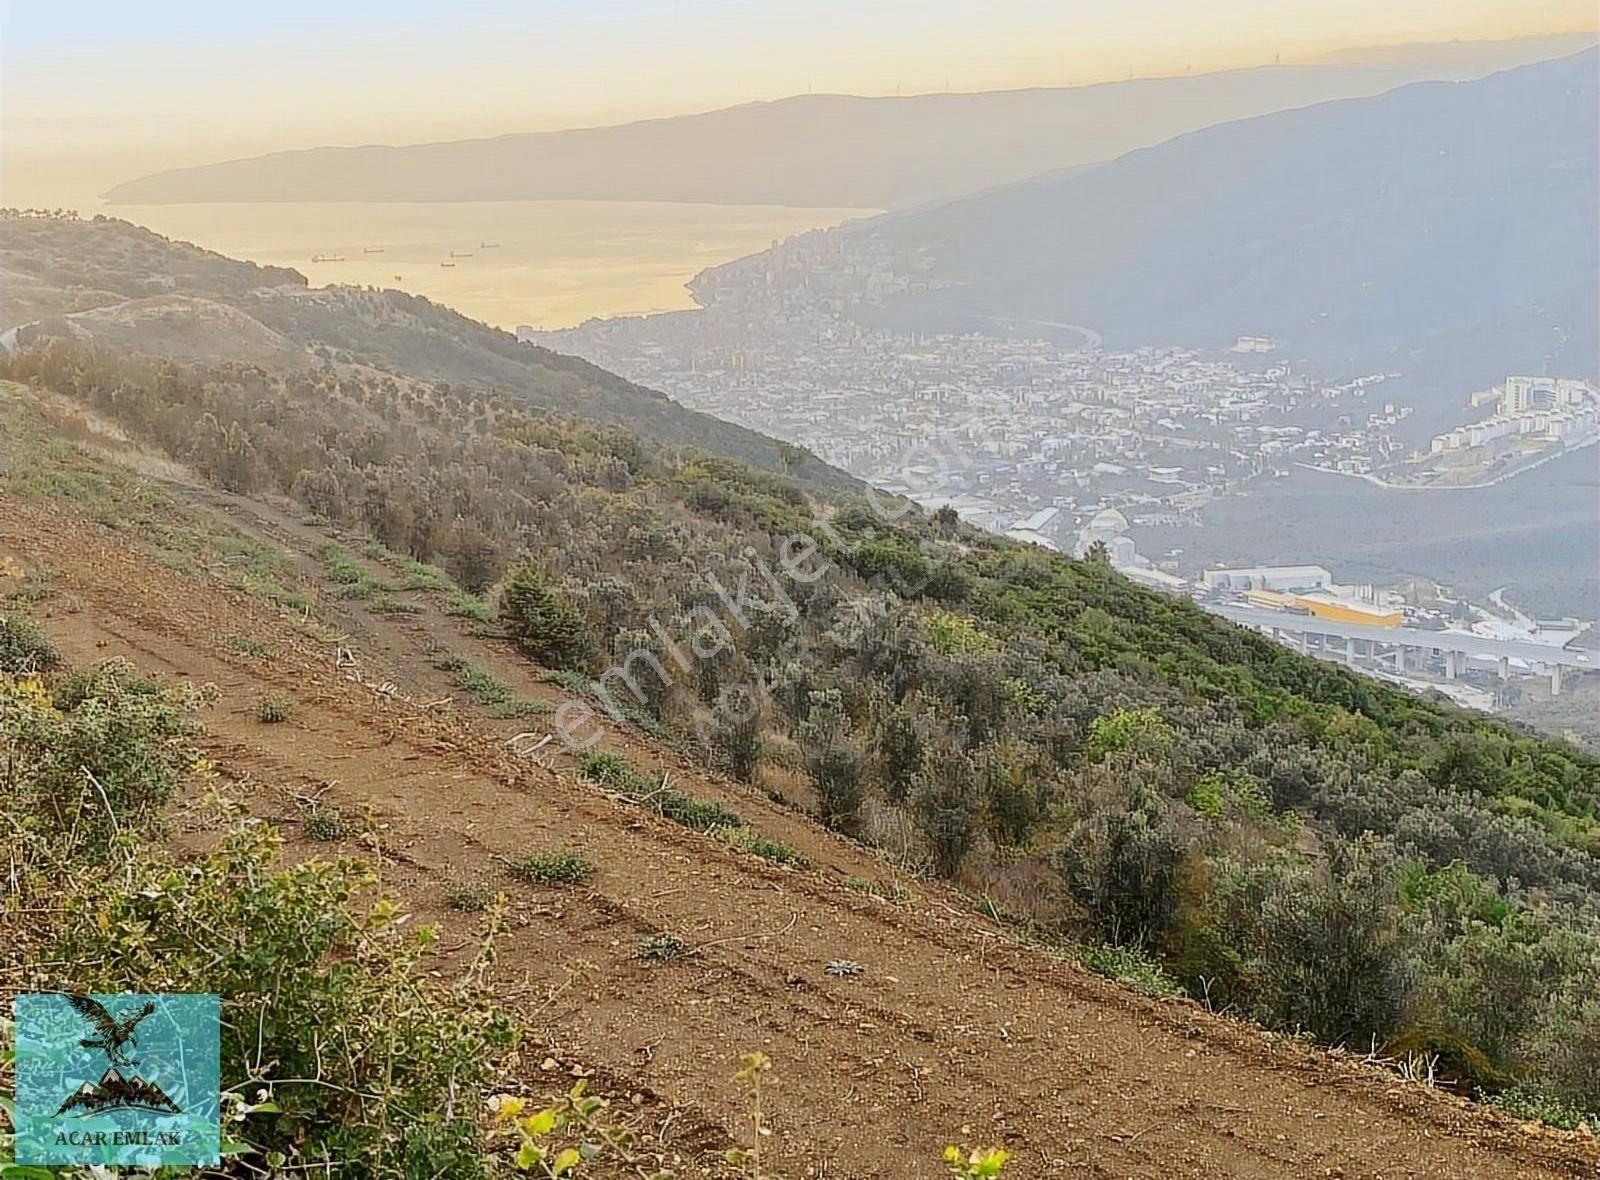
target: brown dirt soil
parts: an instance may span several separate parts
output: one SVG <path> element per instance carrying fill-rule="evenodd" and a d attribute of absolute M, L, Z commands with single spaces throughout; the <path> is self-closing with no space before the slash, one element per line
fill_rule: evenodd
<path fill-rule="evenodd" d="M 894 874 L 870 852 L 632 732 L 610 732 L 606 744 L 692 793 L 728 801 L 757 829 L 802 851 L 811 868 L 782 870 L 582 784 L 565 754 L 538 764 L 512 755 L 505 737 L 545 726 L 547 717 L 491 722 L 480 709 L 426 707 L 458 690 L 435 664 L 441 647 L 495 673 L 520 695 L 556 695 L 524 664 L 445 618 L 425 593 L 407 595 L 424 613 L 376 615 L 357 603 L 320 602 L 316 617 L 345 631 L 359 671 L 335 666 L 334 645 L 256 600 L 165 571 L 106 529 L 0 495 L 0 550 L 51 571 L 61 592 L 34 612 L 75 662 L 125 655 L 150 672 L 219 685 L 222 702 L 205 713 L 210 752 L 259 813 L 281 817 L 297 856 L 320 850 L 299 829 L 306 799 L 316 794 L 362 822 L 346 851 L 378 852 L 385 884 L 459 950 L 477 923 L 445 906 L 442 888 L 453 875 L 480 874 L 511 894 L 511 930 L 501 946 L 497 982 L 508 1008 L 529 1012 L 551 1058 L 584 1063 L 611 1092 L 638 1095 L 656 1135 L 680 1155 L 679 1175 L 714 1175 L 716 1156 L 748 1128 L 745 1100 L 731 1077 L 741 1052 L 759 1049 L 773 1060 L 765 1173 L 777 1177 L 929 1177 L 949 1141 L 1005 1145 L 1016 1177 L 1495 1180 L 1600 1177 L 1594 1141 L 1527 1126 L 1385 1073 L 1212 1015 L 1193 1003 L 1149 1000 L 1017 941 L 942 889 L 910 881 L 894 903 L 849 889 L 846 877 L 886 881 Z M 265 505 L 190 490 L 190 499 L 249 532 L 308 556 L 324 535 Z M 558 846 L 580 848 L 599 871 L 579 888 L 546 890 L 511 882 L 500 859 Z M 634 953 L 639 936 L 670 931 L 694 950 L 669 964 L 644 965 Z M 270 693 L 291 703 L 287 723 L 261 724 L 256 703 Z M 218 641 L 229 634 L 264 643 L 273 658 L 241 654 Z M 864 975 L 834 979 L 822 968 L 838 957 L 861 961 Z"/>

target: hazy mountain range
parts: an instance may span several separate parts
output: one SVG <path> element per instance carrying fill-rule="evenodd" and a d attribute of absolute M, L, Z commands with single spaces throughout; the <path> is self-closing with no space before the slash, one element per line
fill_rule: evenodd
<path fill-rule="evenodd" d="M 1475 78 L 1497 69 L 1570 51 L 1594 38 L 1557 37 L 1495 43 L 1419 46 L 1337 56 L 1322 62 L 1075 87 L 904 97 L 799 96 L 698 114 L 611 126 L 409 146 L 319 147 L 160 173 L 118 185 L 107 196 L 116 203 L 312 201 L 437 201 L 543 199 L 639 200 L 897 209 L 967 193 L 1070 166 L 1102 161 L 1217 123 L 1345 97 L 1373 95 L 1416 80 Z"/>
<path fill-rule="evenodd" d="M 995 319 L 1015 318 L 1018 331 L 1039 335 L 1049 321 L 1084 325 L 1103 334 L 1108 347 L 1175 344 L 1219 348 L 1243 334 L 1280 337 L 1287 353 L 1335 369 L 1389 369 L 1466 381 L 1521 370 L 1592 374 L 1596 368 L 1597 151 L 1597 52 L 1592 50 L 1463 83 L 1420 83 L 1371 98 L 1335 102 L 1210 127 L 1106 163 L 999 188 L 930 208 L 855 223 L 833 232 L 850 252 L 917 278 L 916 289 L 873 313 L 906 327 L 995 329 Z"/>

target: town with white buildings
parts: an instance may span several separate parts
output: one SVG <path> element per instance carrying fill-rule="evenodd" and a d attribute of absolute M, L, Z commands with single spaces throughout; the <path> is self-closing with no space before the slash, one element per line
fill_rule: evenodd
<path fill-rule="evenodd" d="M 823 458 L 883 488 L 955 505 L 973 523 L 1002 531 L 1034 518 L 1039 538 L 1066 549 L 1096 512 L 1113 507 L 1133 518 L 1178 519 L 1248 480 L 1306 463 L 1359 474 L 1400 460 L 1408 448 L 1388 432 L 1411 411 L 1380 399 L 1382 373 L 1339 384 L 1325 383 L 1270 357 L 1278 342 L 1248 335 L 1225 355 L 1165 347 L 1113 353 L 1090 341 L 1076 346 L 999 335 L 906 333 L 866 325 L 842 313 L 848 298 L 825 270 L 797 283 L 785 258 L 815 236 L 805 235 L 768 254 L 707 272 L 694 284 L 704 310 L 592 321 L 560 332 L 519 331 L 523 339 L 584 357 L 701 410 L 807 447 Z M 862 290 L 894 289 L 887 272 L 853 276 Z"/>
<path fill-rule="evenodd" d="M 1600 393 L 1590 381 L 1571 378 L 1508 375 L 1502 385 L 1472 396 L 1471 406 L 1493 405 L 1493 413 L 1485 419 L 1456 427 L 1433 438 L 1427 452 L 1414 457 L 1415 483 L 1444 486 L 1514 474 L 1528 464 L 1576 446 L 1591 445 L 1600 435 Z"/>
<path fill-rule="evenodd" d="M 1595 632 L 1579 620 L 1528 620 L 1511 610 L 1457 602 L 1448 609 L 1367 586 L 1340 586 L 1318 565 L 1182 573 L 1170 556 L 1139 553 L 1130 532 L 1139 525 L 1188 525 L 1211 500 L 1300 466 L 1382 481 L 1439 479 L 1439 455 L 1483 451 L 1503 437 L 1524 441 L 1523 455 L 1582 440 L 1595 428 L 1600 399 L 1588 382 L 1512 376 L 1493 392 L 1494 416 L 1419 448 L 1400 436 L 1411 409 L 1382 397 L 1388 373 L 1329 383 L 1276 358 L 1278 340 L 1242 334 L 1231 350 L 1208 354 L 1175 347 L 1108 351 L 1088 332 L 1064 342 L 975 333 L 902 332 L 870 325 L 846 310 L 908 289 L 894 269 L 841 261 L 822 236 L 805 234 L 767 253 L 706 272 L 693 285 L 702 310 L 603 320 L 556 332 L 519 329 L 519 338 L 586 358 L 694 408 L 806 447 L 874 485 L 933 506 L 949 504 L 975 525 L 1077 556 L 1095 553 L 1140 585 L 1194 597 L 1207 607 L 1310 652 L 1392 680 L 1438 688 L 1465 704 L 1491 708 L 1519 677 L 1538 678 L 1558 693 L 1566 679 L 1600 669 L 1595 652 L 1568 647 Z M 1432 475 L 1417 474 L 1432 455 Z"/>

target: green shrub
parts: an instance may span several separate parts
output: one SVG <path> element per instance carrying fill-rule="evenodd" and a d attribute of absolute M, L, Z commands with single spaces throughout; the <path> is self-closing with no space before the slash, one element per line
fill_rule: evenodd
<path fill-rule="evenodd" d="M 717 802 L 699 799 L 676 791 L 666 790 L 657 793 L 649 802 L 661 816 L 697 831 L 706 832 L 721 828 L 728 829 L 740 827 L 744 821 L 737 813 Z"/>
<path fill-rule="evenodd" d="M 875 768 L 889 802 L 899 806 L 908 800 L 923 769 L 925 743 L 923 733 L 912 714 L 902 707 L 895 707 L 879 720 L 873 747 Z"/>
<path fill-rule="evenodd" d="M 555 669 L 545 671 L 544 679 L 559 686 L 569 692 L 581 696 L 594 696 L 596 689 L 596 682 L 585 673 L 566 669 Z"/>
<path fill-rule="evenodd" d="M 1244 771 L 1225 772 L 1213 770 L 1201 776 L 1186 796 L 1186 800 L 1197 813 L 1210 820 L 1219 820 L 1231 816 L 1242 816 L 1258 823 L 1268 822 L 1272 817 L 1270 800 L 1254 776 Z"/>
<path fill-rule="evenodd" d="M 334 543 L 329 543 L 319 548 L 319 555 L 323 562 L 326 575 L 338 588 L 336 592 L 339 597 L 348 599 L 367 598 L 392 589 L 389 585 L 369 572 L 350 551 Z"/>
<path fill-rule="evenodd" d="M 1115 754 L 1161 753 L 1170 749 L 1174 741 L 1173 730 L 1160 711 L 1154 708 L 1119 709 L 1095 718 L 1091 725 L 1090 737 L 1085 749 L 1085 756 L 1089 762 L 1100 762 Z"/>
<path fill-rule="evenodd" d="M 714 714 L 710 740 L 718 762 L 739 781 L 748 783 L 753 781 L 761 759 L 764 743 L 760 710 L 750 701 L 746 708 L 736 711 L 718 709 Z"/>
<path fill-rule="evenodd" d="M 572 850 L 559 850 L 543 853 L 529 854 L 511 861 L 508 866 L 512 875 L 522 881 L 532 884 L 551 886 L 562 886 L 579 884 L 593 875 L 595 867 L 582 853 Z"/>
<path fill-rule="evenodd" d="M 281 1174 L 334 1174 L 365 1180 L 427 1176 L 486 1177 L 488 1152 L 479 1118 L 494 1060 L 511 1044 L 510 1028 L 470 976 L 452 989 L 433 979 L 434 931 L 407 925 L 402 911 L 385 897 L 358 909 L 355 897 L 373 887 L 375 878 L 356 864 L 311 861 L 285 867 L 275 862 L 279 843 L 268 827 L 253 824 L 229 834 L 215 850 L 184 866 L 153 849 L 71 894 L 64 939 L 51 958 L 74 965 L 54 986 L 102 992 L 143 991 L 216 993 L 223 1002 L 221 1073 L 233 1090 L 264 1108 L 234 1132 L 260 1149 L 262 1164 Z"/>
<path fill-rule="evenodd" d="M 444 609 L 445 614 L 452 617 L 466 618 L 479 623 L 489 623 L 495 620 L 496 614 L 494 606 L 463 590 L 457 589 L 452 591 Z"/>
<path fill-rule="evenodd" d="M 490 883 L 480 875 L 463 873 L 450 876 L 444 881 L 443 894 L 446 905 L 453 910 L 469 913 L 480 912 L 486 909 L 495 896 Z"/>
<path fill-rule="evenodd" d="M 501 704 L 510 699 L 511 693 L 505 684 L 487 672 L 469 665 L 463 665 L 457 671 L 456 684 L 478 704 L 488 706 Z"/>
<path fill-rule="evenodd" d="M 455 585 L 445 571 L 403 553 L 397 553 L 377 540 L 367 540 L 366 545 L 366 555 L 374 561 L 381 561 L 400 575 L 400 589 L 405 590 L 454 590 Z"/>
<path fill-rule="evenodd" d="M 309 602 L 303 593 L 288 587 L 298 579 L 294 559 L 282 549 L 262 543 L 241 534 L 231 533 L 213 539 L 211 546 L 222 564 L 221 579 L 255 597 L 262 598 L 286 609 L 303 610 Z"/>
<path fill-rule="evenodd" d="M 976 785 L 977 769 L 971 757 L 947 742 L 937 748 L 929 751 L 912 800 L 912 819 L 928 845 L 936 873 L 945 878 L 953 877 L 976 840 L 981 798 Z"/>
<path fill-rule="evenodd" d="M 528 561 L 513 572 L 500 593 L 499 616 L 511 637 L 525 655 L 549 669 L 579 671 L 587 669 L 593 657 L 594 641 L 585 619 L 564 593 L 552 585 L 536 565 Z"/>
<path fill-rule="evenodd" d="M 214 993 L 222 998 L 221 1063 L 228 1134 L 253 1145 L 245 1171 L 286 1175 L 336 1174 L 368 1180 L 431 1176 L 485 1178 L 488 1152 L 478 1117 L 494 1062 L 511 1043 L 511 1030 L 470 975 L 454 988 L 437 982 L 432 931 L 407 924 L 392 901 L 372 894 L 376 878 L 354 862 L 280 864 L 278 834 L 254 820 L 236 824 L 208 851 L 180 856 L 156 838 L 164 807 L 184 778 L 208 786 L 215 771 L 200 755 L 191 713 L 209 694 L 165 687 L 120 660 L 65 675 L 51 687 L 32 679 L 0 674 L 0 822 L 11 836 L 5 860 L 7 903 L 28 914 L 0 939 L 0 974 L 41 990 Z"/>
<path fill-rule="evenodd" d="M 406 590 L 435 590 L 456 591 L 456 586 L 445 571 L 436 566 L 390 552 L 385 556 L 388 563 L 398 568 L 401 578 L 400 587 Z"/>
<path fill-rule="evenodd" d="M 1226 948 L 1227 962 L 1238 966 L 1219 973 L 1228 998 L 1268 1027 L 1305 1030 L 1323 1044 L 1366 1046 L 1386 1043 L 1410 1011 L 1415 993 L 1414 970 L 1408 960 L 1392 853 L 1375 839 L 1331 846 L 1327 865 L 1317 866 L 1286 858 L 1250 867 L 1226 867 L 1215 884 L 1216 928 Z"/>
<path fill-rule="evenodd" d="M 651 783 L 632 769 L 624 759 L 613 753 L 599 750 L 586 752 L 580 762 L 579 773 L 584 778 L 595 783 L 631 790 L 649 790 Z"/>
<path fill-rule="evenodd" d="M 1600 1072 L 1594 1065 L 1600 1058 L 1600 998 L 1593 983 L 1600 974 L 1600 939 L 1590 943 L 1588 959 L 1581 959 L 1581 951 L 1571 957 L 1580 962 L 1546 1004 L 1529 1053 L 1528 1072 L 1536 1079 L 1535 1086 L 1588 1113 L 1592 1130 L 1600 1130 Z"/>
<path fill-rule="evenodd" d="M 62 660 L 59 652 L 44 631 L 30 620 L 20 615 L 11 614 L 0 616 L 0 673 L 11 675 L 26 675 L 49 671 L 59 666 Z"/>
<path fill-rule="evenodd" d="M 1586 1111 L 1571 1103 L 1540 1089 L 1523 1085 L 1487 1097 L 1489 1102 L 1519 1119 L 1540 1122 L 1559 1129 L 1571 1131 L 1587 1124 L 1591 1129 L 1600 1124 L 1600 1116 L 1591 1111 Z"/>
<path fill-rule="evenodd" d="M 1100 806 L 1074 824 L 1053 856 L 1053 863 L 1070 893 L 1082 905 L 1097 935 L 1117 945 L 1149 944 L 1163 935 L 1176 919 L 1180 897 L 1179 871 L 1185 850 L 1158 795 L 1137 787 L 1125 797 Z"/>
<path fill-rule="evenodd" d="M 65 851 L 92 858 L 106 851 L 116 833 L 145 828 L 172 798 L 180 781 L 199 758 L 192 710 L 208 698 L 197 690 L 170 690 L 139 674 L 125 661 L 110 661 L 91 670 L 75 672 L 59 681 L 53 694 L 33 682 L 0 678 L 0 739 L 6 754 L 0 762 L 0 791 L 32 833 L 47 834 Z"/>
<path fill-rule="evenodd" d="M 678 791 L 665 788 L 637 772 L 618 756 L 604 751 L 589 751 L 580 762 L 579 774 L 585 779 L 617 790 L 666 818 L 700 832 L 708 832 L 720 828 L 736 828 L 742 825 L 742 819 L 737 813 L 717 802 L 700 799 Z"/>
<path fill-rule="evenodd" d="M 816 787 L 821 807 L 821 818 L 826 825 L 840 831 L 853 832 L 858 824 L 862 797 L 861 775 L 863 759 L 852 736 L 850 722 L 845 712 L 839 689 L 829 689 L 812 693 L 808 718 L 798 726 L 797 736 L 805 752 L 806 768 Z"/>

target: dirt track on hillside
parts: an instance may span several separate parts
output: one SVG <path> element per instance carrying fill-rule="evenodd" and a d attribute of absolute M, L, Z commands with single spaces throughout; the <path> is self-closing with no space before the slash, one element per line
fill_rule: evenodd
<path fill-rule="evenodd" d="M 539 766 L 509 754 L 503 738 L 544 720 L 493 723 L 442 716 L 421 705 L 449 693 L 448 677 L 432 668 L 429 647 L 471 645 L 474 661 L 504 660 L 436 614 L 381 618 L 341 604 L 363 683 L 335 665 L 331 652 L 252 599 L 186 581 L 127 550 L 109 531 L 0 496 L 0 551 L 52 570 L 60 593 L 34 612 L 76 662 L 123 654 L 150 671 L 219 685 L 223 700 L 205 714 L 210 749 L 225 773 L 245 784 L 257 812 L 282 816 L 296 839 L 296 797 L 320 791 L 348 815 L 365 817 L 383 853 L 384 882 L 456 944 L 468 938 L 474 921 L 443 906 L 443 880 L 470 869 L 503 880 L 496 858 L 559 846 L 578 846 L 600 869 L 589 886 L 561 891 L 508 884 L 514 916 L 497 971 L 509 1007 L 534 1010 L 552 1056 L 582 1062 L 669 1112 L 663 1134 L 683 1155 L 679 1175 L 710 1174 L 714 1155 L 738 1138 L 745 1104 L 731 1077 L 741 1052 L 759 1049 L 773 1060 L 767 1172 L 776 1177 L 923 1177 L 939 1175 L 938 1154 L 947 1142 L 1000 1143 L 1016 1155 L 1006 1174 L 1022 1177 L 1466 1180 L 1600 1177 L 1600 1154 L 1590 1142 L 1546 1132 L 1208 1014 L 1192 1003 L 1151 1001 L 1015 941 L 941 890 L 914 884 L 900 903 L 848 889 L 845 878 L 890 879 L 884 863 L 788 810 L 703 772 L 633 734 L 607 740 L 691 792 L 726 799 L 763 832 L 799 848 L 813 865 L 804 871 L 780 870 L 579 783 L 564 758 Z M 699 951 L 678 961 L 649 967 L 634 955 L 639 935 L 666 930 Z M 295 544 L 287 519 L 233 505 L 235 523 Z M 261 725 L 255 705 L 266 692 L 292 699 L 289 723 Z M 276 659 L 229 651 L 217 637 L 242 633 L 269 645 Z M 840 957 L 861 961 L 864 975 L 830 978 L 823 965 Z"/>

